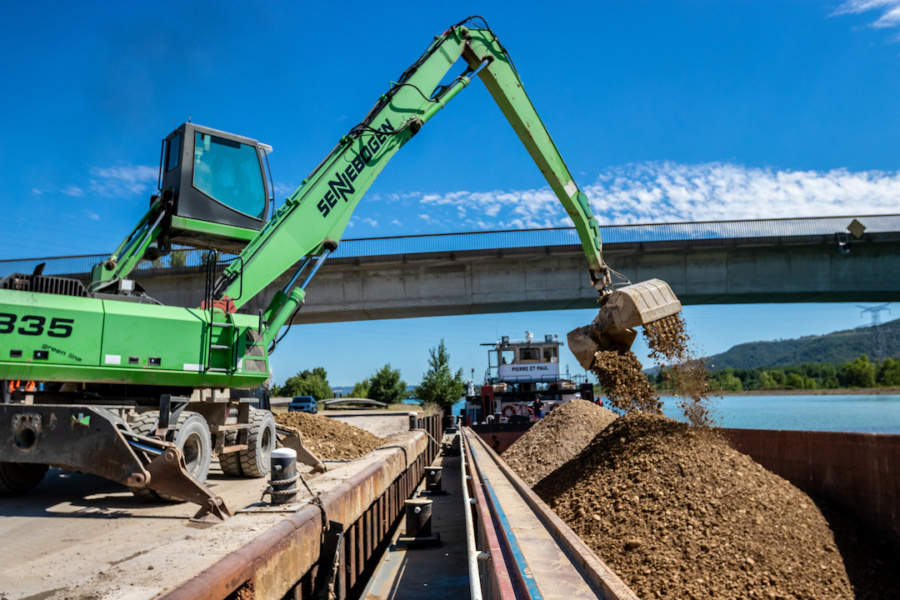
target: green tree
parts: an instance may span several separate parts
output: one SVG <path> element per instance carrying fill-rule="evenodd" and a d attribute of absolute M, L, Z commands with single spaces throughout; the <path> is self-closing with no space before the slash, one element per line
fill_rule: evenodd
<path fill-rule="evenodd" d="M 405 396 L 407 384 L 401 378 L 399 369 L 392 369 L 390 363 L 388 363 L 368 379 L 368 398 L 389 404 L 400 403 Z"/>
<path fill-rule="evenodd" d="M 786 383 L 787 377 L 786 373 L 781 369 L 773 369 L 768 371 L 767 371 L 776 383 L 779 389 L 783 388 Z"/>
<path fill-rule="evenodd" d="M 312 396 L 318 401 L 331 398 L 333 397 L 333 392 L 327 380 L 327 375 L 324 367 L 316 367 L 311 370 L 304 370 L 289 378 L 285 382 L 284 386 L 279 386 L 273 391 L 273 395 L 280 396 L 294 397 L 299 395 L 304 396 Z"/>
<path fill-rule="evenodd" d="M 766 390 L 770 390 L 779 389 L 779 384 L 773 376 L 772 371 L 761 371 L 759 382 L 760 381 L 759 389 Z"/>
<path fill-rule="evenodd" d="M 761 388 L 760 376 L 762 371 L 759 369 L 754 369 L 750 370 L 736 370 L 735 374 L 741 381 L 743 390 L 756 390 Z"/>
<path fill-rule="evenodd" d="M 417 397 L 425 403 L 433 403 L 442 408 L 449 408 L 465 395 L 465 382 L 463 376 L 463 372 L 461 368 L 453 375 L 449 364 L 450 358 L 443 339 L 441 339 L 439 346 L 430 350 L 429 367 L 416 391 Z"/>
<path fill-rule="evenodd" d="M 878 384 L 886 386 L 900 386 L 900 360 L 892 358 L 886 358 L 879 366 L 876 379 Z"/>
<path fill-rule="evenodd" d="M 822 383 L 822 387 L 829 389 L 835 389 L 840 387 L 840 382 L 838 378 L 834 375 L 830 375 L 825 378 Z"/>
<path fill-rule="evenodd" d="M 356 383 L 350 393 L 349 397 L 354 398 L 368 398 L 370 387 L 370 379 L 367 378 L 363 380 Z"/>
<path fill-rule="evenodd" d="M 670 371 L 666 369 L 659 369 L 655 376 L 651 374 L 647 375 L 648 380 L 657 391 L 668 391 L 672 389 L 672 377 Z"/>
<path fill-rule="evenodd" d="M 875 387 L 876 366 L 871 362 L 866 354 L 863 354 L 852 361 L 848 361 L 841 366 L 841 374 L 845 385 L 849 387 Z"/>
<path fill-rule="evenodd" d="M 201 258 L 201 264 L 206 265 L 215 260 L 217 263 L 220 257 L 219 252 L 214 250 L 210 250 L 207 252 L 202 253 Z"/>
<path fill-rule="evenodd" d="M 804 377 L 796 372 L 792 372 L 787 375 L 785 383 L 785 389 L 790 390 L 800 389 L 804 389 Z"/>
<path fill-rule="evenodd" d="M 723 392 L 724 391 L 743 391 L 742 383 L 740 379 L 732 373 L 724 373 L 719 377 L 717 378 Z"/>
<path fill-rule="evenodd" d="M 169 258 L 169 266 L 173 268 L 184 267 L 187 261 L 187 250 L 182 250 L 174 250 L 170 253 Z"/>

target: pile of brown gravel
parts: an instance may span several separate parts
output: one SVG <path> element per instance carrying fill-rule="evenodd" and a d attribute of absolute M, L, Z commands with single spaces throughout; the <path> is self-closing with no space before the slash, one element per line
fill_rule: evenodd
<path fill-rule="evenodd" d="M 744 598 L 827 599 L 853 597 L 844 564 L 826 520 L 807 495 L 729 446 L 707 429 L 696 429 L 658 415 L 635 413 L 617 419 L 597 436 L 580 455 L 540 481 L 534 491 L 642 598 Z"/>
<path fill-rule="evenodd" d="M 278 423 L 300 430 L 304 444 L 318 458 L 326 460 L 341 460 L 354 459 L 364 455 L 382 445 L 385 440 L 367 431 L 324 416 L 295 412 L 283 414 L 278 414 L 274 416 Z"/>
<path fill-rule="evenodd" d="M 581 452 L 599 432 L 616 419 L 617 415 L 611 411 L 584 400 L 573 400 L 552 411 L 538 422 L 503 453 L 503 459 L 528 485 L 532 486 Z"/>

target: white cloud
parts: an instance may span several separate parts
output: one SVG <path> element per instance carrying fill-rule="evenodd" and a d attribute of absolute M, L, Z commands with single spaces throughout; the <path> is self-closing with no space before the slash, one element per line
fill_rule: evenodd
<path fill-rule="evenodd" d="M 158 168 L 149 166 L 138 165 L 134 166 L 101 168 L 96 167 L 91 169 L 90 190 L 100 196 L 113 197 L 133 196 L 145 193 L 151 189 L 154 189 L 158 180 Z"/>
<path fill-rule="evenodd" d="M 754 168 L 728 163 L 710 163 L 691 165 L 667 162 L 626 165 L 602 171 L 594 183 L 581 187 L 590 199 L 592 207 L 601 224 L 626 224 L 660 222 L 706 221 L 877 214 L 895 213 L 900 197 L 900 172 L 831 170 L 827 171 L 801 171 Z M 419 194 L 418 201 L 430 212 L 418 215 L 427 225 L 439 225 L 456 231 L 468 229 L 517 229 L 571 226 L 571 220 L 549 187 L 532 190 L 477 192 L 462 191 L 443 194 Z"/>
<path fill-rule="evenodd" d="M 278 182 L 274 182 L 274 191 L 277 199 L 282 197 L 286 198 L 295 191 L 296 187 L 292 187 L 289 185 Z"/>
<path fill-rule="evenodd" d="M 402 227 L 403 224 L 398 219 L 394 219 L 389 223 L 394 226 Z"/>
<path fill-rule="evenodd" d="M 592 206 L 602 222 L 624 223 L 783 218 L 888 213 L 895 212 L 900 192 L 900 172 L 887 173 L 876 171 L 853 172 L 842 169 L 827 171 L 796 171 L 753 168 L 726 163 L 687 165 L 666 162 L 625 166 L 602 173 L 595 184 L 588 186 L 585 191 L 591 199 Z"/>
<path fill-rule="evenodd" d="M 367 224 L 373 227 L 378 227 L 378 222 L 375 220 L 371 218 L 365 218 L 361 220 Z"/>
<path fill-rule="evenodd" d="M 81 197 L 84 195 L 84 191 L 79 187 L 74 185 L 70 185 L 65 187 L 65 188 L 61 190 L 63 194 L 74 197 Z"/>
<path fill-rule="evenodd" d="M 845 0 L 833 13 L 833 15 L 860 14 L 873 10 L 881 12 L 880 17 L 870 24 L 875 28 L 889 28 L 900 27 L 900 0 Z M 896 36 L 893 41 L 900 41 L 900 36 Z"/>
<path fill-rule="evenodd" d="M 33 188 L 31 191 L 32 194 L 37 195 L 42 195 L 44 192 L 41 190 L 37 188 Z"/>
<path fill-rule="evenodd" d="M 100 216 L 96 213 L 90 212 L 87 213 L 89 219 L 91 220 L 98 221 L 100 220 Z"/>

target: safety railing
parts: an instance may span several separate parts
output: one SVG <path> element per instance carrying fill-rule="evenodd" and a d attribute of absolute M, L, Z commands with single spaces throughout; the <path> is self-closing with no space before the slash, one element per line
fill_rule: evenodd
<path fill-rule="evenodd" d="M 900 233 L 900 215 L 870 215 L 806 218 L 613 225 L 600 227 L 604 245 L 681 241 L 705 245 L 743 239 L 749 240 L 767 238 L 801 238 L 815 236 L 847 235 L 850 223 L 855 219 L 865 226 L 865 234 Z M 332 258 L 358 258 L 372 256 L 406 255 L 439 252 L 453 252 L 538 247 L 571 246 L 580 244 L 575 228 L 558 228 L 457 233 L 353 239 L 344 239 Z M 76 275 L 89 273 L 92 267 L 106 259 L 108 255 L 97 254 L 77 256 L 6 260 L 0 261 L 0 277 L 16 272 L 31 273 L 40 263 L 45 263 L 43 274 L 48 275 Z M 203 266 L 209 259 L 208 250 L 177 250 L 155 261 L 142 261 L 135 271 L 152 271 L 165 270 L 173 274 Z M 220 255 L 219 262 L 227 262 L 231 255 Z"/>

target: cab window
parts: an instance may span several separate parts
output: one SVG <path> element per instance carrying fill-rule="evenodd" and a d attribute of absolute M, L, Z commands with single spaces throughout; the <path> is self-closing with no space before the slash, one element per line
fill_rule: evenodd
<path fill-rule="evenodd" d="M 208 196 L 240 212 L 259 219 L 263 217 L 266 202 L 264 186 L 256 147 L 198 132 L 195 138 L 193 180 L 193 186 Z"/>
<path fill-rule="evenodd" d="M 181 134 L 179 133 L 169 141 L 167 152 L 168 152 L 166 167 L 166 173 L 177 167 L 179 163 L 181 147 Z"/>

